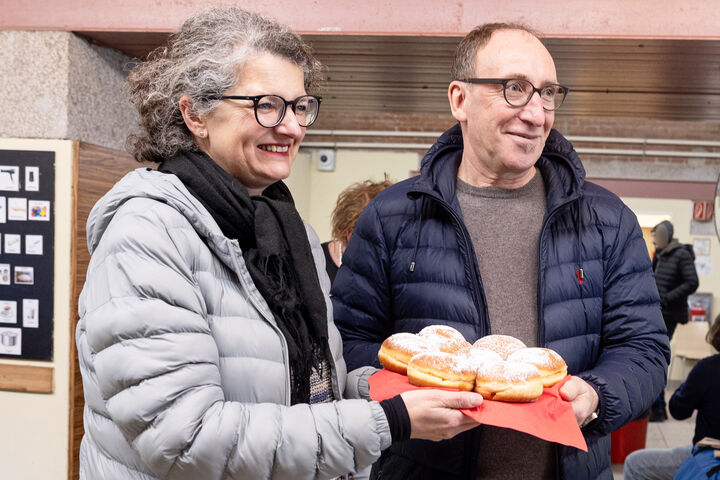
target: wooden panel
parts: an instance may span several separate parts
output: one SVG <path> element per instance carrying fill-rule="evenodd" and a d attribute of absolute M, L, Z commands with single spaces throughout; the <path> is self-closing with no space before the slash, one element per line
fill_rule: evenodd
<path fill-rule="evenodd" d="M 54 369 L 51 367 L 45 367 L 25 365 L 0 364 L 0 390 L 7 390 L 23 392 L 40 393 L 53 393 L 54 389 Z"/>
<path fill-rule="evenodd" d="M 80 142 L 77 145 L 77 159 L 75 163 L 75 173 L 73 239 L 71 263 L 74 267 L 73 275 L 74 279 L 71 303 L 71 338 L 75 339 L 75 329 L 78 317 L 78 297 L 83 287 L 90 257 L 87 246 L 85 225 L 90 211 L 95 203 L 126 173 L 141 166 L 127 153 L 86 143 Z M 73 340 L 71 351 L 70 400 L 69 479 L 74 480 L 79 478 L 79 450 L 82 437 L 84 433 L 83 420 L 84 396 L 75 343 Z"/>

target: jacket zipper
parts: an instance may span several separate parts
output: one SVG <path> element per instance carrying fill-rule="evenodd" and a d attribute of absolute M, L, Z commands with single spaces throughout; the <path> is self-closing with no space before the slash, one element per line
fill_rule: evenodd
<path fill-rule="evenodd" d="M 545 332 L 544 311 L 542 307 L 544 298 L 541 279 L 544 267 L 542 260 L 542 247 L 545 240 L 545 235 L 547 227 L 556 214 L 571 203 L 575 201 L 579 201 L 579 197 L 573 197 L 564 201 L 551 210 L 544 218 L 539 237 L 538 248 L 538 267 L 537 290 L 538 333 L 537 342 L 539 347 L 545 347 Z"/>
<path fill-rule="evenodd" d="M 476 258 L 467 258 L 466 255 L 465 262 L 470 265 L 472 286 L 471 291 L 471 296 L 480 320 L 479 325 L 475 327 L 478 338 L 490 333 L 490 328 L 487 320 L 488 316 L 486 302 L 484 302 L 485 307 L 481 306 L 479 296 L 485 297 L 484 290 L 480 281 L 477 277 L 477 262 Z M 418 193 L 425 195 L 440 205 L 450 216 L 456 226 L 460 229 L 462 240 L 465 245 L 469 256 L 474 250 L 466 228 L 458 215 L 447 202 L 433 194 L 419 190 Z"/>
<path fill-rule="evenodd" d="M 545 332 L 544 311 L 542 307 L 543 303 L 543 292 L 541 279 L 543 270 L 541 250 L 547 226 L 558 212 L 574 201 L 579 201 L 579 197 L 577 200 L 569 200 L 555 207 L 544 219 L 539 238 L 538 249 L 538 270 L 537 295 L 538 303 L 537 307 L 538 315 L 538 347 L 545 347 Z M 556 463 L 555 476 L 556 480 L 561 480 L 562 459 L 560 452 L 561 446 L 555 444 L 555 453 Z"/>
<path fill-rule="evenodd" d="M 465 244 L 468 255 L 473 258 L 465 258 L 465 262 L 470 265 L 472 286 L 471 291 L 471 295 L 480 319 L 479 325 L 475 328 L 478 338 L 490 333 L 486 303 L 481 308 L 479 297 L 485 298 L 484 290 L 477 274 L 477 259 L 470 254 L 474 249 L 466 228 L 460 218 L 450 205 L 442 199 L 431 193 L 420 191 L 417 192 L 424 195 L 437 202 L 449 215 L 462 234 L 462 240 Z M 480 430 L 473 430 L 466 433 L 466 437 L 464 441 L 464 449 L 468 452 L 473 452 L 477 451 L 480 434 Z M 476 475 L 477 459 L 477 455 L 465 455 L 465 467 L 463 470 L 467 475 L 468 480 L 474 479 Z"/>
<path fill-rule="evenodd" d="M 241 255 L 239 243 L 237 240 L 229 240 L 234 248 L 231 254 L 235 268 L 235 272 L 241 284 L 248 292 L 248 299 L 272 329 L 276 332 L 280 339 L 282 347 L 283 359 L 286 372 L 286 393 L 285 402 L 286 406 L 291 406 L 290 395 L 291 390 L 289 357 L 286 339 L 275 322 L 271 312 L 260 302 L 259 303 L 251 291 L 251 287 L 259 296 L 260 294 L 254 285 L 247 285 L 243 278 L 242 272 L 237 261 L 237 255 Z"/>

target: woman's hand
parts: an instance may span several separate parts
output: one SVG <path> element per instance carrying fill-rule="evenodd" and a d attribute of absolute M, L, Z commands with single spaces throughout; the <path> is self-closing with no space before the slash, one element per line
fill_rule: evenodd
<path fill-rule="evenodd" d="M 409 415 L 411 424 L 411 438 L 439 441 L 451 438 L 460 433 L 478 426 L 479 423 L 463 414 L 459 409 L 464 408 L 472 408 L 481 404 L 484 398 L 480 395 L 472 392 L 454 392 L 439 390 L 416 390 L 405 392 L 401 394 Z"/>

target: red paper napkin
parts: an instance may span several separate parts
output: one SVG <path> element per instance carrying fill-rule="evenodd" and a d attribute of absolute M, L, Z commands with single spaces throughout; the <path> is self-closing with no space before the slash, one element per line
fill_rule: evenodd
<path fill-rule="evenodd" d="M 478 407 L 460 410 L 466 415 L 482 424 L 508 428 L 527 433 L 548 441 L 574 447 L 587 452 L 587 445 L 576 420 L 570 403 L 560 398 L 559 389 L 569 377 L 550 388 L 545 388 L 542 395 L 537 401 L 528 403 L 514 403 L 486 400 Z M 406 376 L 383 369 L 369 377 L 370 397 L 374 400 L 379 401 L 390 398 L 405 391 L 431 387 L 418 387 L 410 384 Z"/>

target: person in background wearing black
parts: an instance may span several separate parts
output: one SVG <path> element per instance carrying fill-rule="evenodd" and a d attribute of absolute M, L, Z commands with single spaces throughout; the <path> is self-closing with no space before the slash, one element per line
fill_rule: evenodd
<path fill-rule="evenodd" d="M 643 449 L 634 452 L 625 459 L 624 472 L 624 480 L 653 480 L 672 479 L 678 468 L 691 454 L 693 445 L 705 437 L 720 439 L 720 377 L 717 373 L 720 369 L 720 353 L 699 361 L 690 372 L 685 382 L 681 384 L 671 397 L 669 404 L 670 413 L 675 419 L 682 420 L 689 418 L 696 408 L 698 411 L 692 444 L 670 449 Z M 720 350 L 720 315 L 715 319 L 708 332 L 706 339 L 716 350 Z"/>
<path fill-rule="evenodd" d="M 344 189 L 339 195 L 331 217 L 331 232 L 332 240 L 321 244 L 326 260 L 326 269 L 332 285 L 339 268 L 342 263 L 342 255 L 354 229 L 356 223 L 365 206 L 380 192 L 393 184 L 386 173 L 383 180 L 379 182 L 374 182 L 370 180 L 355 183 Z"/>
<path fill-rule="evenodd" d="M 652 240 L 656 250 L 653 259 L 653 269 L 657 286 L 661 301 L 662 314 L 667 329 L 668 337 L 671 338 L 678 323 L 687 323 L 689 319 L 689 311 L 687 301 L 689 295 L 696 291 L 698 284 L 698 279 L 694 263 L 695 256 L 691 245 L 681 244 L 673 238 L 674 228 L 670 221 L 662 221 L 651 230 Z M 661 422 L 667 420 L 666 405 L 663 391 L 652 405 L 650 416 L 650 422 Z"/>

